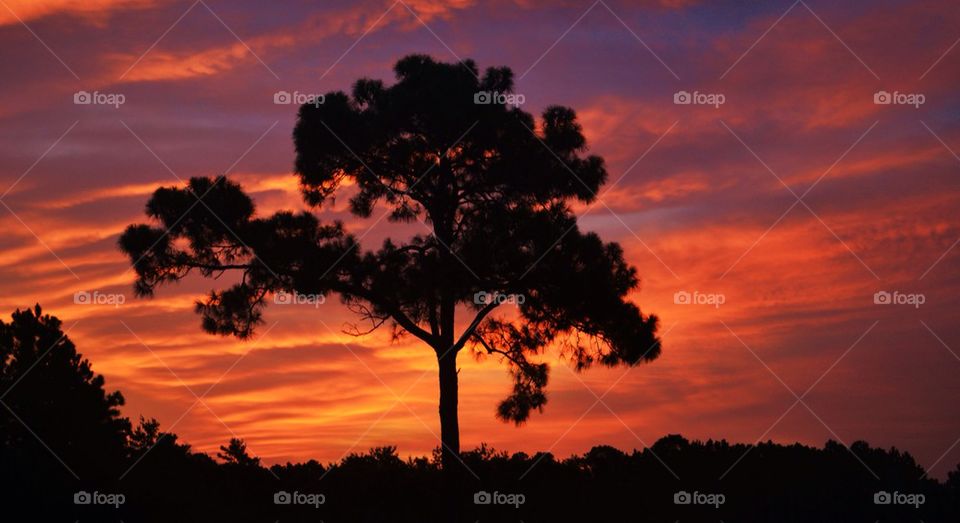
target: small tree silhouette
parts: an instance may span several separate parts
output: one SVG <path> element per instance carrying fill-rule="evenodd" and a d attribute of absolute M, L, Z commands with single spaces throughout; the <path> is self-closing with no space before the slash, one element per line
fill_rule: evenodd
<path fill-rule="evenodd" d="M 106 477 L 116 474 L 125 457 L 125 447 L 130 430 L 129 420 L 120 416 L 119 408 L 125 404 L 120 391 L 108 392 L 104 389 L 104 377 L 93 372 L 90 362 L 82 357 L 61 327 L 61 321 L 56 317 L 44 314 L 38 304 L 33 309 L 15 310 L 9 323 L 0 320 L 0 401 L 0 456 L 9 452 L 29 460 L 31 467 L 48 467 L 51 478 L 68 471 L 57 460 L 61 460 L 70 468 L 69 473 L 89 478 Z"/>
<path fill-rule="evenodd" d="M 305 203 L 319 210 L 339 191 L 350 193 L 349 208 L 357 218 L 370 218 L 381 205 L 389 222 L 420 222 L 430 231 L 403 242 L 387 239 L 379 250 L 363 251 L 357 238 L 345 232 L 342 223 L 322 224 L 312 212 L 282 212 L 258 218 L 252 201 L 239 186 L 223 177 L 191 179 L 187 188 L 158 188 L 145 209 L 158 225 L 131 225 L 118 242 L 130 257 L 138 277 L 135 286 L 139 295 L 152 295 L 157 287 L 196 272 L 210 278 L 232 270 L 241 274 L 238 284 L 214 291 L 196 307 L 205 330 L 221 335 L 250 336 L 271 293 L 335 294 L 373 328 L 389 322 L 396 336 L 406 332 L 425 342 L 438 357 L 443 467 L 450 470 L 459 453 L 457 354 L 466 346 L 496 356 L 508 363 L 514 390 L 497 408 L 499 418 L 520 424 L 546 403 L 547 365 L 530 359 L 554 344 L 582 370 L 596 363 L 610 366 L 651 361 L 660 354 L 656 316 L 645 316 L 625 296 L 639 284 L 635 269 L 624 261 L 621 247 L 580 231 L 569 201 L 591 202 L 607 176 L 602 157 L 582 156 L 587 144 L 571 108 L 547 107 L 540 121 L 518 108 L 486 101 L 481 93 L 511 93 L 513 73 L 509 68 L 489 68 L 481 78 L 473 61 L 449 65 L 415 54 L 397 61 L 395 85 L 367 79 L 357 80 L 351 96 L 339 91 L 326 94 L 324 103 L 302 105 L 294 133 L 297 173 Z M 506 302 L 516 302 L 518 314 L 496 317 L 491 313 Z M 456 322 L 458 313 L 468 313 L 467 321 Z"/>
<path fill-rule="evenodd" d="M 236 438 L 231 438 L 229 442 L 228 446 L 220 446 L 220 452 L 217 453 L 217 457 L 221 459 L 224 463 L 247 467 L 258 467 L 260 464 L 260 459 L 257 457 L 251 457 L 247 451 L 247 445 L 242 439 Z"/>

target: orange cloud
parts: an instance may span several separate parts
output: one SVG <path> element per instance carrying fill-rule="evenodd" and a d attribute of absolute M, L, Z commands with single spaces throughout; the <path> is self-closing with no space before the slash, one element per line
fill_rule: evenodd
<path fill-rule="evenodd" d="M 4 0 L 0 9 L 0 25 L 16 24 L 21 21 L 25 22 L 49 16 L 63 14 L 79 17 L 87 21 L 98 24 L 103 22 L 112 12 L 124 9 L 145 9 L 157 5 L 159 0 Z"/>
<path fill-rule="evenodd" d="M 262 57 L 284 49 L 320 41 L 334 35 L 347 35 L 357 37 L 364 33 L 382 31 L 392 23 L 399 23 L 402 30 L 415 30 L 422 27 L 420 21 L 426 23 L 437 18 L 448 18 L 456 11 L 468 8 L 474 4 L 473 0 L 458 0 L 443 2 L 428 0 L 411 0 L 406 3 L 416 14 L 419 20 L 401 5 L 394 2 L 375 2 L 356 5 L 330 13 L 313 16 L 296 28 L 286 28 L 282 30 L 250 37 L 241 37 L 243 41 L 197 51 L 175 52 L 156 49 L 148 52 L 122 79 L 129 82 L 175 80 L 220 74 L 244 64 L 254 63 L 258 60 L 251 51 Z M 119 71 L 125 71 L 138 58 L 130 53 L 111 57 Z M 292 34 L 303 35 L 295 39 Z"/>
<path fill-rule="evenodd" d="M 613 80 L 569 87 L 593 152 L 608 159 L 611 184 L 674 123 L 678 125 L 614 187 L 601 188 L 603 204 L 581 218 L 580 225 L 622 245 L 643 281 L 631 298 L 662 320 L 665 348 L 659 362 L 634 369 L 595 369 L 577 376 L 553 353 L 543 357 L 553 368 L 547 410 L 520 430 L 493 420 L 494 405 L 509 391 L 509 377 L 495 359 L 461 356 L 461 422 L 465 447 L 484 441 L 512 451 L 582 452 L 599 443 L 638 448 L 669 432 L 753 442 L 790 404 L 791 396 L 724 326 L 725 322 L 798 392 L 815 381 L 875 319 L 882 323 L 818 388 L 832 402 L 810 403 L 832 426 L 844 411 L 860 413 L 836 429 L 845 438 L 864 437 L 881 446 L 900 444 L 931 425 L 948 426 L 936 396 L 951 381 L 931 374 L 956 363 L 936 340 L 917 328 L 915 310 L 874 307 L 871 294 L 883 288 L 928 292 L 928 322 L 953 346 L 957 253 L 947 251 L 960 235 L 955 159 L 916 120 L 951 113 L 950 82 L 959 62 L 954 50 L 921 85 L 930 96 L 926 113 L 872 105 L 873 79 L 818 21 L 799 6 L 723 80 L 694 85 L 619 86 Z M 260 339 L 245 342 L 203 334 L 191 304 L 212 287 L 229 284 L 190 278 L 148 300 L 132 297 L 130 263 L 116 248 L 116 235 L 128 224 L 143 221 L 142 205 L 157 186 L 175 185 L 144 150 L 137 161 L 126 160 L 110 135 L 89 133 L 86 142 L 59 145 L 5 200 L 81 279 L 77 280 L 13 217 L 0 207 L 2 312 L 39 302 L 64 320 L 79 348 L 129 400 L 123 414 L 155 416 L 199 450 L 214 451 L 235 433 L 268 462 L 309 459 L 334 460 L 345 452 L 380 444 L 399 445 L 403 454 L 427 454 L 437 443 L 435 355 L 413 339 L 391 340 L 385 331 L 357 339 L 339 331 L 356 318 L 332 297 L 321 309 L 268 307 Z M 257 108 L 238 103 L 182 122 L 163 105 L 130 105 L 121 117 L 156 125 L 155 141 L 192 172 L 206 172 L 206 147 L 235 140 L 223 130 L 265 120 Z M 133 82 L 194 79 L 206 93 L 221 88 L 218 76 L 256 63 L 253 55 L 210 17 L 211 31 L 223 31 L 223 40 L 192 49 L 174 32 L 129 72 Z M 921 52 L 897 38 L 876 40 L 911 14 L 876 11 L 846 21 L 820 13 L 885 78 L 919 76 L 957 37 L 944 31 L 929 31 L 936 44 Z M 377 1 L 317 16 L 289 29 L 242 36 L 265 61 L 298 49 L 340 34 L 343 51 L 393 3 Z M 271 136 L 245 160 L 256 167 L 232 175 L 254 196 L 260 213 L 302 207 L 295 177 L 289 173 L 290 143 Z M 686 58 L 719 76 L 774 20 L 778 12 L 706 43 Z M 767 230 L 793 201 L 789 193 L 719 122 L 722 118 L 792 187 L 813 182 L 878 118 L 881 124 L 827 175 L 808 200 L 820 219 L 799 205 L 767 234 Z M 59 13 L 105 19 L 127 2 L 7 2 L 29 20 Z M 17 137 L 34 122 L 60 120 L 61 112 L 6 119 L 10 165 L 29 166 L 51 141 L 23 159 Z M 426 22 L 483 14 L 479 1 L 408 2 Z M 829 437 L 815 421 L 792 415 L 768 437 L 821 444 Z M 672 105 L 674 88 L 724 91 L 728 102 L 719 109 Z M 84 290 L 125 294 L 121 308 L 74 304 L 73 293 Z M 690 307 L 673 302 L 677 290 L 724 294 L 721 307 Z M 569 38 L 553 52 L 574 63 L 593 51 L 594 40 Z M 113 82 L 139 55 L 134 52 L 97 63 L 105 83 Z M 399 4 L 375 28 L 423 29 Z M 423 233 L 421 225 L 397 226 L 383 222 L 363 242 L 372 246 L 387 234 Z M 629 428 L 599 405 L 570 430 L 595 400 L 584 384 L 600 394 L 628 372 L 605 399 Z M 196 400 L 183 384 L 199 393 L 216 384 L 206 401 L 216 414 L 197 404 L 176 427 L 170 427 Z M 958 143 L 945 120 L 925 119 L 951 147 Z M 44 106 L 49 98 L 23 88 L 9 96 Z M 126 87 L 164 96 L 177 87 L 171 83 Z M 106 129 L 116 113 L 83 115 L 101 125 L 74 132 Z M 357 55 L 364 74 L 385 74 L 383 65 Z M 933 462 L 953 438 L 937 449 L 928 437 L 922 454 Z M 155 181 L 125 176 L 143 165 L 154 168 Z M 322 212 L 324 219 L 346 217 L 341 202 Z M 347 221 L 346 226 L 360 235 L 374 219 Z M 608 2 L 617 11 L 621 5 L 686 4 L 685 2 Z M 157 355 L 152 354 L 119 322 L 121 318 Z M 875 280 L 844 244 L 881 276 Z M 941 264 L 922 282 L 917 278 L 943 256 Z M 897 416 L 917 421 L 908 435 Z M 572 17 L 587 7 L 569 1 Z M 411 389 L 400 405 L 392 396 Z M 23 170 L 3 173 L 12 182 Z M 209 17 L 202 7 L 188 16 Z M 558 34 L 573 20 L 562 19 Z"/>

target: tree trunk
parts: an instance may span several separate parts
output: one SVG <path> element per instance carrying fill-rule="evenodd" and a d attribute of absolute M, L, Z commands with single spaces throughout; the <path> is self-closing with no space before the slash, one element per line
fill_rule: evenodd
<path fill-rule="evenodd" d="M 461 469 L 458 409 L 458 376 L 456 362 L 458 350 L 454 348 L 455 338 L 455 317 L 456 301 L 450 290 L 454 287 L 442 283 L 454 281 L 455 276 L 452 270 L 454 263 L 451 254 L 441 250 L 442 269 L 439 279 L 441 286 L 439 309 L 440 329 L 438 343 L 434 346 L 438 359 L 440 396 L 439 413 L 441 428 L 441 461 L 444 491 L 445 520 L 449 523 L 459 522 L 460 490 L 462 473 Z M 435 235 L 445 245 L 453 244 L 452 221 L 442 216 L 435 226 Z"/>
<path fill-rule="evenodd" d="M 459 460 L 460 445 L 459 436 L 458 407 L 458 377 L 456 363 L 457 351 L 449 351 L 439 357 L 439 381 L 440 393 L 439 412 L 441 427 L 442 455 L 442 464 L 444 469 L 455 469 L 460 467 Z"/>
<path fill-rule="evenodd" d="M 445 520 L 452 523 L 459 521 L 460 488 L 462 473 L 459 455 L 460 449 L 458 413 L 458 377 L 456 363 L 457 351 L 450 350 L 438 353 L 440 398 L 439 411 L 441 428 L 442 466 L 442 473 L 444 484 L 443 501 Z"/>

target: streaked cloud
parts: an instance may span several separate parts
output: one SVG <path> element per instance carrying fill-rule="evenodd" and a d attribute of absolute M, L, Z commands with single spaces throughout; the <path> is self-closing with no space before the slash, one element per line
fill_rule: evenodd
<path fill-rule="evenodd" d="M 599 7 L 556 42 L 588 6 L 575 2 L 407 1 L 420 20 L 390 0 L 312 5 L 208 2 L 229 29 L 199 4 L 151 50 L 152 45 L 190 4 L 146 1 L 6 2 L 83 80 L 78 82 L 0 5 L 0 52 L 16 78 L 0 87 L 0 191 L 19 180 L 0 208 L 0 311 L 38 303 L 76 327 L 70 338 L 128 401 L 124 414 L 157 416 L 167 428 L 195 402 L 195 396 L 213 386 L 203 405 L 197 405 L 172 429 L 201 450 L 212 451 L 236 433 L 269 463 L 310 458 L 332 461 L 351 449 L 397 443 L 403 453 L 427 453 L 437 445 L 435 356 L 410 338 L 393 341 L 384 331 L 358 339 L 341 332 L 355 318 L 332 297 L 320 308 L 270 307 L 259 338 L 246 342 L 205 335 L 192 311 L 193 301 L 218 283 L 193 277 L 146 300 L 132 296 L 130 264 L 116 248 L 116 237 L 127 224 L 144 221 L 143 206 L 155 188 L 226 171 L 254 196 L 260 213 L 302 208 L 292 167 L 295 107 L 273 104 L 273 92 L 346 90 L 358 76 L 390 79 L 393 60 L 408 52 L 426 52 L 444 60 L 476 58 L 480 66 L 511 65 L 518 74 L 537 63 L 517 85 L 532 113 L 558 102 L 576 108 L 593 152 L 606 158 L 611 176 L 598 204 L 577 206 L 581 225 L 621 244 L 643 280 L 633 298 L 668 329 L 662 359 L 636 369 L 596 369 L 575 377 L 561 358 L 546 356 L 553 369 L 547 410 L 520 429 L 494 421 L 493 410 L 510 386 L 504 367 L 488 357 L 461 356 L 461 426 L 466 447 L 485 442 L 513 451 L 581 452 L 598 443 L 637 448 L 667 433 L 752 442 L 794 401 L 778 377 L 800 394 L 824 376 L 810 395 L 810 406 L 842 439 L 905 448 L 927 465 L 941 455 L 960 432 L 949 392 L 958 390 L 955 358 L 919 323 L 922 319 L 950 346 L 960 347 L 954 313 L 960 303 L 958 221 L 960 129 L 956 126 L 955 78 L 960 70 L 960 51 L 948 52 L 960 14 L 946 2 L 810 5 L 825 24 L 800 5 L 758 41 L 788 7 L 662 0 L 606 2 L 621 20 Z M 340 219 L 371 248 L 388 236 L 425 232 L 418 223 L 402 227 L 349 217 L 343 197 L 318 213 L 325 220 Z M 769 439 L 819 444 L 835 435 L 798 408 L 768 434 Z M 73 105 L 73 92 L 81 90 L 125 93 L 128 103 L 118 108 Z M 873 294 L 882 290 L 923 293 L 928 301 L 921 309 L 874 305 Z M 873 103 L 879 90 L 924 93 L 927 101 L 918 108 Z M 672 97 L 679 91 L 725 94 L 719 107 L 674 104 Z M 73 295 L 87 290 L 125 295 L 120 307 L 76 304 Z M 676 292 L 723 294 L 720 307 L 675 304 Z M 37 162 L 63 130 L 79 119 L 81 124 Z M 602 407 L 585 386 L 600 394 L 620 378 Z M 956 449 L 934 473 L 939 476 L 960 458 Z M 682 78 L 673 79 L 635 34 Z M 880 321 L 843 360 L 837 360 L 876 321 Z"/>

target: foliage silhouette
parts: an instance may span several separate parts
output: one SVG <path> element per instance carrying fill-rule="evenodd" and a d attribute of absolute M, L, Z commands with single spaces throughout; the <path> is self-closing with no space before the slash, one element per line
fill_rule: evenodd
<path fill-rule="evenodd" d="M 396 84 L 366 79 L 356 81 L 351 96 L 341 92 L 326 93 L 324 103 L 302 105 L 293 135 L 296 151 L 295 169 L 308 211 L 257 216 L 253 202 L 238 185 L 224 178 L 192 178 L 186 188 L 158 188 L 145 209 L 156 224 L 130 225 L 118 242 L 134 264 L 138 295 L 152 295 L 158 287 L 197 272 L 209 278 L 233 270 L 243 275 L 233 287 L 214 290 L 197 307 L 205 331 L 247 338 L 261 321 L 267 298 L 274 293 L 335 294 L 373 328 L 389 322 L 396 336 L 406 332 L 425 342 L 437 354 L 439 371 L 441 439 L 446 467 L 456 466 L 459 450 L 457 354 L 466 347 L 504 360 L 514 381 L 512 393 L 496 408 L 499 418 L 520 424 L 546 404 L 547 365 L 530 358 L 555 345 L 581 370 L 593 365 L 633 365 L 655 359 L 660 353 L 656 316 L 646 316 L 625 297 L 639 284 L 635 269 L 626 263 L 620 246 L 579 230 L 570 202 L 591 202 L 608 176 L 601 157 L 584 155 L 587 144 L 572 108 L 548 106 L 539 121 L 521 109 L 497 103 L 475 103 L 478 93 L 511 93 L 514 83 L 510 68 L 489 68 L 481 77 L 474 63 L 441 64 L 424 55 L 411 55 L 395 63 Z M 365 251 L 341 223 L 323 224 L 310 211 L 322 209 L 339 193 L 349 193 L 349 209 L 357 218 L 370 218 L 380 205 L 391 223 L 421 222 L 428 232 L 403 241 L 388 238 L 378 250 Z M 508 295 L 518 302 L 519 316 L 493 315 Z M 457 321 L 458 313 L 467 313 L 466 321 Z"/>
<path fill-rule="evenodd" d="M 39 304 L 32 309 L 14 312 L 10 323 L 0 320 L 0 389 L 7 416 L 0 421 L 0 446 L 5 449 L 26 447 L 40 444 L 29 430 L 46 434 L 44 442 L 54 448 L 55 452 L 71 456 L 77 467 L 77 474 L 101 469 L 99 465 L 84 458 L 84 454 L 91 451 L 98 455 L 115 454 L 118 458 L 123 452 L 129 421 L 119 416 L 119 408 L 125 403 L 121 392 L 108 392 L 103 389 L 104 377 L 94 373 L 90 363 L 78 354 L 74 345 L 62 330 L 60 319 L 43 314 Z M 24 423 L 17 422 L 16 417 L 22 418 Z"/>
<path fill-rule="evenodd" d="M 42 507 L 35 494 L 45 489 L 73 488 L 77 477 L 96 482 L 112 481 L 120 474 L 130 423 L 120 416 L 119 409 L 125 402 L 121 393 L 104 391 L 104 377 L 94 373 L 89 361 L 83 359 L 62 329 L 60 320 L 42 312 L 38 304 L 35 308 L 15 311 L 10 322 L 0 321 L 0 460 L 4 485 L 3 494 L 19 501 L 35 500 Z M 58 504 L 70 502 L 65 496 Z M 65 468 L 59 461 L 70 464 Z"/>
<path fill-rule="evenodd" d="M 4 399 L 18 415 L 0 410 L 0 502 L 2 521 L 124 521 L 129 523 L 230 521 L 238 523 L 272 521 L 382 522 L 523 521 L 529 522 L 718 521 L 760 523 L 915 521 L 952 522 L 960 517 L 960 465 L 943 484 L 929 477 L 908 453 L 873 448 L 861 441 L 848 448 L 831 440 L 823 448 L 767 443 L 756 445 L 729 444 L 724 441 L 691 442 L 678 435 L 664 437 L 647 450 L 627 452 L 599 445 L 586 453 L 561 460 L 548 453 L 510 455 L 483 445 L 460 456 L 480 479 L 459 485 L 453 495 L 462 515 L 455 521 L 446 515 L 440 494 L 446 485 L 439 448 L 431 457 L 400 458 L 395 447 L 374 448 L 325 465 L 312 461 L 264 467 L 236 437 L 220 449 L 220 463 L 161 430 L 158 421 L 141 419 L 135 428 L 117 414 L 121 395 L 103 391 L 103 378 L 95 374 L 60 329 L 60 321 L 36 309 L 15 312 L 11 323 L 0 322 Z M 677 491 L 723 493 L 727 500 L 720 508 L 673 504 Z M 73 504 L 74 493 L 81 490 L 123 494 L 127 501 L 118 507 Z M 873 504 L 873 495 L 879 491 L 923 494 L 927 500 L 920 507 Z M 480 491 L 523 494 L 525 501 L 521 506 L 474 504 L 474 494 Z M 323 493 L 326 501 L 321 505 L 275 504 L 275 495 L 282 493 Z M 50 444 L 50 451 L 25 428 L 35 427 L 37 436 Z M 80 478 L 72 478 L 64 465 L 76 470 Z M 881 477 L 878 482 L 867 470 L 867 466 Z"/>
<path fill-rule="evenodd" d="M 242 467 L 256 467 L 260 466 L 260 462 L 259 458 L 251 457 L 248 453 L 246 445 L 240 438 L 232 438 L 227 446 L 222 446 L 216 456 L 225 463 Z"/>

